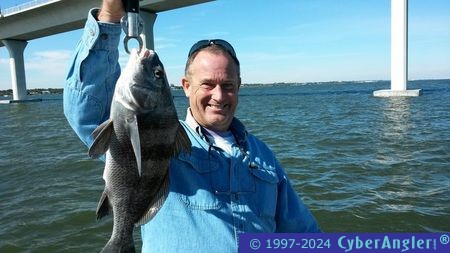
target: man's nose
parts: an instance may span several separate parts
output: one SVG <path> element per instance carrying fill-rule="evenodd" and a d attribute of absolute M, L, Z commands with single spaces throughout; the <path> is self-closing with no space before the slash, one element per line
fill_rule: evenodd
<path fill-rule="evenodd" d="M 216 85 L 212 91 L 212 99 L 217 100 L 215 101 L 221 102 L 224 98 L 224 92 L 221 86 L 222 85 Z"/>

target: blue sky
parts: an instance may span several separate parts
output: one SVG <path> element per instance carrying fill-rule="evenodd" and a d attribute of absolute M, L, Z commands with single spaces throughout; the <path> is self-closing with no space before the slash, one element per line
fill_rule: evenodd
<path fill-rule="evenodd" d="M 179 86 L 182 75 L 187 53 L 191 45 L 198 40 L 206 38 L 224 38 L 233 44 L 240 60 L 243 83 L 305 82 L 360 80 L 390 80 L 390 0 L 219 0 L 200 5 L 159 13 L 155 25 L 155 48 L 166 68 L 169 82 Z M 409 80 L 450 78 L 450 0 L 409 0 Z M 81 30 L 69 32 L 30 41 L 25 51 L 25 61 L 27 88 L 63 88 L 66 69 L 74 47 L 81 35 Z M 4 46 L 0 50 L 0 90 L 11 88 L 11 81 L 9 63 L 9 54 Z M 24 0 L 1 0 L 0 4 L 2 9 L 26 2 Z M 120 61 L 122 65 L 127 61 L 127 57 L 120 43 Z"/>

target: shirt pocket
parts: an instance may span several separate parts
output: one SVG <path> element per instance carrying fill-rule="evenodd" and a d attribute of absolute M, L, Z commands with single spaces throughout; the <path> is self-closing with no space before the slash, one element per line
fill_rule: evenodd
<path fill-rule="evenodd" d="M 277 203 L 278 189 L 279 178 L 276 172 L 275 167 L 268 165 L 264 163 L 262 164 L 253 162 L 249 168 L 250 172 L 254 177 L 255 181 L 255 187 L 256 187 L 253 200 L 256 209 L 260 217 L 274 218 L 276 210 Z"/>
<path fill-rule="evenodd" d="M 222 203 L 216 196 L 214 188 L 214 178 L 217 178 L 217 174 L 219 167 L 219 163 L 213 159 L 208 159 L 208 153 L 195 150 L 192 150 L 191 154 L 182 153 L 173 163 L 174 163 L 171 170 L 171 182 L 173 191 L 175 192 L 181 202 L 190 209 L 197 210 L 210 210 L 219 209 L 222 207 Z"/>

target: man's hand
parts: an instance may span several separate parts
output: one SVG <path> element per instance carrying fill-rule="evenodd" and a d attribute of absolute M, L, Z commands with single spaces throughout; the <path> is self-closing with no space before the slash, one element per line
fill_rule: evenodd
<path fill-rule="evenodd" d="M 98 19 L 99 21 L 116 23 L 120 22 L 120 20 L 124 14 L 124 8 L 122 2 L 122 0 L 103 0 L 102 2 L 102 6 L 98 15 Z"/>

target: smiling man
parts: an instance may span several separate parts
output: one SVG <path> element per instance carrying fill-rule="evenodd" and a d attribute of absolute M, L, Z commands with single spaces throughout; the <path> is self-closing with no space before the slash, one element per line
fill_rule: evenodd
<path fill-rule="evenodd" d="M 255 233 L 292 232 L 321 232 L 315 219 L 294 190 L 283 168 L 267 145 L 247 131 L 242 123 L 234 116 L 238 103 L 238 95 L 241 82 L 240 73 L 240 64 L 232 46 L 224 40 L 201 40 L 192 46 L 188 54 L 184 77 L 181 82 L 189 102 L 186 120 L 181 122 L 192 144 L 192 153 L 183 153 L 170 161 L 169 176 L 170 185 L 166 200 L 155 216 L 141 226 L 142 252 L 238 252 L 238 234 L 249 232 Z M 108 119 L 115 83 L 120 73 L 118 62 L 118 48 L 121 27 L 118 22 L 123 13 L 122 0 L 103 0 L 102 10 L 94 9 L 90 11 L 81 43 L 78 44 L 74 58 L 70 66 L 64 90 L 64 112 L 69 122 L 77 134 L 89 147 L 92 143 L 91 132 L 100 124 Z"/>
<path fill-rule="evenodd" d="M 210 130 L 222 132 L 227 131 L 233 119 L 238 102 L 238 93 L 240 85 L 239 66 L 238 61 L 233 59 L 231 55 L 225 50 L 232 50 L 232 47 L 226 41 L 220 40 L 211 40 L 209 41 L 201 41 L 194 45 L 194 49 L 199 48 L 190 52 L 186 66 L 185 76 L 182 80 L 182 84 L 186 95 L 189 99 L 189 102 L 192 115 L 199 124 Z M 227 44 L 227 47 L 222 46 Z M 232 54 L 235 54 L 233 49 Z M 198 46 L 203 45 L 203 47 Z"/>

